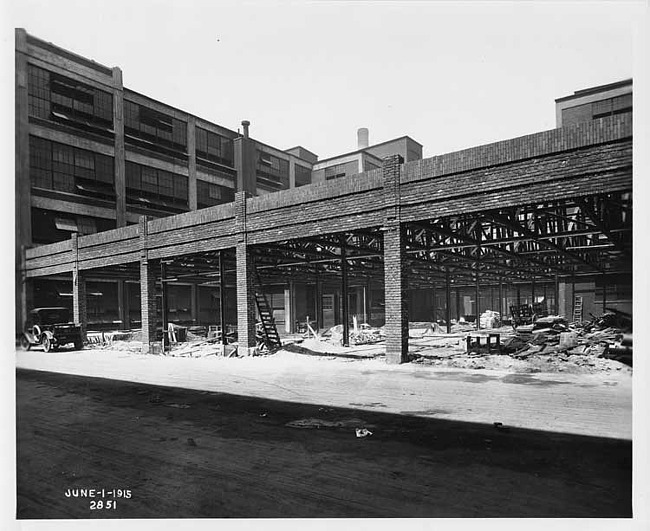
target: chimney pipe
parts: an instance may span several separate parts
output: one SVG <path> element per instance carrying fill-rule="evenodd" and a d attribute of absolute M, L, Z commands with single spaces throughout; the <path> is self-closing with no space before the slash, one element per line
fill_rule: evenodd
<path fill-rule="evenodd" d="M 250 121 L 246 120 L 245 120 L 241 122 L 241 124 L 243 127 L 243 134 L 244 138 L 249 138 L 249 131 Z"/>
<path fill-rule="evenodd" d="M 369 130 L 366 128 L 359 128 L 357 132 L 358 144 L 358 149 L 363 149 L 368 147 L 369 143 Z"/>

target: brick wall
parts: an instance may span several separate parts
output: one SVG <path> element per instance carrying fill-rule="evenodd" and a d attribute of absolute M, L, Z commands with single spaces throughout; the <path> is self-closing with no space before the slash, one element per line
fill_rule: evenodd
<path fill-rule="evenodd" d="M 632 137 L 632 114 L 621 114 L 563 128 L 555 129 L 467 149 L 404 164 L 402 182 L 424 179 L 506 164 L 513 162 L 554 154 Z"/>

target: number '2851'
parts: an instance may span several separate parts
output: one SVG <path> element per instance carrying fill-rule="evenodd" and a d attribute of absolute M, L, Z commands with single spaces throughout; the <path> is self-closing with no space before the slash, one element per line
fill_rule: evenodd
<path fill-rule="evenodd" d="M 116 501 L 112 500 L 107 500 L 105 503 L 102 499 L 97 501 L 93 500 L 90 503 L 90 510 L 97 510 L 106 509 L 104 510 L 116 509 Z"/>

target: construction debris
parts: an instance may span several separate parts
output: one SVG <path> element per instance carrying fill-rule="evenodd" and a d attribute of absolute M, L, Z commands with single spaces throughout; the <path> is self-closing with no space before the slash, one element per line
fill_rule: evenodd
<path fill-rule="evenodd" d="M 336 421 L 331 421 L 322 419 L 310 418 L 306 418 L 286 423 L 285 426 L 294 428 L 309 429 L 314 429 L 327 428 L 331 429 L 350 428 L 358 429 L 357 426 L 365 424 L 363 420 L 355 418 Z M 368 434 L 372 434 L 369 431 Z M 367 431 L 365 428 L 362 429 Z"/>

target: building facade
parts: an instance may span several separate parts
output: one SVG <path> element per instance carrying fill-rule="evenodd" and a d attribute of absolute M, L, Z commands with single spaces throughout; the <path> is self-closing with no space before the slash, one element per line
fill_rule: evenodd
<path fill-rule="evenodd" d="M 69 239 L 73 233 L 82 236 L 138 223 L 140 216 L 160 218 L 231 202 L 238 190 L 254 196 L 295 188 L 332 178 L 318 164 L 318 156 L 300 145 L 285 151 L 254 139 L 249 134 L 250 122 L 242 121 L 242 131 L 236 131 L 185 112 L 131 90 L 124 86 L 122 71 L 117 67 L 107 67 L 30 35 L 23 29 L 16 29 L 16 105 L 15 244 L 16 266 L 16 327 L 20 329 L 28 306 L 35 301 L 41 306 L 68 304 L 71 296 L 67 278 L 39 280 L 28 290 L 22 289 L 25 249 Z M 92 326 L 128 326 L 135 321 L 138 290 L 128 282 L 89 278 L 89 314 Z M 217 298 L 213 289 L 188 284 L 170 287 L 172 304 L 178 321 L 199 323 L 213 313 Z M 421 159 L 421 146 L 407 137 L 369 148 L 361 156 L 368 160 L 356 168 L 355 174 L 380 163 L 380 156 L 394 149 L 397 154 L 412 144 Z"/>
<path fill-rule="evenodd" d="M 561 127 L 586 122 L 605 117 L 632 112 L 633 106 L 633 83 L 631 78 L 622 81 L 575 91 L 574 94 L 556 99 L 556 126 Z"/>

